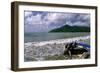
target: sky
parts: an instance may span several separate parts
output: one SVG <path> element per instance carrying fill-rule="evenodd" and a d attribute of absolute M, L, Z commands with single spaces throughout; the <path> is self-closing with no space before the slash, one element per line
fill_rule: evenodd
<path fill-rule="evenodd" d="M 24 11 L 24 26 L 25 32 L 47 32 L 53 29 L 61 27 L 65 25 L 76 26 L 83 26 L 90 27 L 90 14 L 84 13 L 71 13 L 65 12 L 67 13 L 61 12 L 51 12 L 37 11 Z"/>

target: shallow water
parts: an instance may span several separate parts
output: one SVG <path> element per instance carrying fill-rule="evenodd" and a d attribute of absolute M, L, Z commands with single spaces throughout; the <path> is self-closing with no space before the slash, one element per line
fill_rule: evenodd
<path fill-rule="evenodd" d="M 24 40 L 25 44 L 27 42 L 35 42 L 46 41 L 60 39 L 69 38 L 76 37 L 77 37 L 89 35 L 91 34 L 88 32 L 75 32 L 71 33 L 73 32 L 67 33 L 47 33 L 41 32 L 43 33 L 25 33 L 24 36 Z"/>

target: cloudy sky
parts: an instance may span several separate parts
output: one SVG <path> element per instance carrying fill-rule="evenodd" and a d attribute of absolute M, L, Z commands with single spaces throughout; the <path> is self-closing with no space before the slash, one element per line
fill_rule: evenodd
<path fill-rule="evenodd" d="M 65 25 L 76 26 L 83 26 L 90 27 L 90 14 L 83 13 L 85 14 L 81 13 L 70 13 L 56 12 L 51 12 L 37 11 L 24 11 L 24 24 L 25 32 L 47 32 L 55 28 L 58 28 Z"/>

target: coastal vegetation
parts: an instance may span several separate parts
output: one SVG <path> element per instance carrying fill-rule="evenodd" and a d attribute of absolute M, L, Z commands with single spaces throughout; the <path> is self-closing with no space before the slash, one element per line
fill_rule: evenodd
<path fill-rule="evenodd" d="M 82 26 L 74 26 L 64 25 L 64 26 L 57 28 L 54 29 L 49 32 L 90 32 L 90 27 Z"/>

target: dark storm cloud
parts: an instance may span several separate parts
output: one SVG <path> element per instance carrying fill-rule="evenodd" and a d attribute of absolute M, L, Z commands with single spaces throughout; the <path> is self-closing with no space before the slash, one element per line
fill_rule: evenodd
<path fill-rule="evenodd" d="M 90 25 L 90 14 L 85 14 L 87 13 L 82 14 L 84 13 L 64 13 L 58 12 L 60 13 L 56 12 L 50 12 L 36 11 L 25 11 L 24 15 L 25 14 L 24 20 L 25 18 L 25 32 L 47 32 L 51 30 L 52 29 L 60 27 L 65 25 L 76 26 L 85 26 L 89 27 Z"/>

